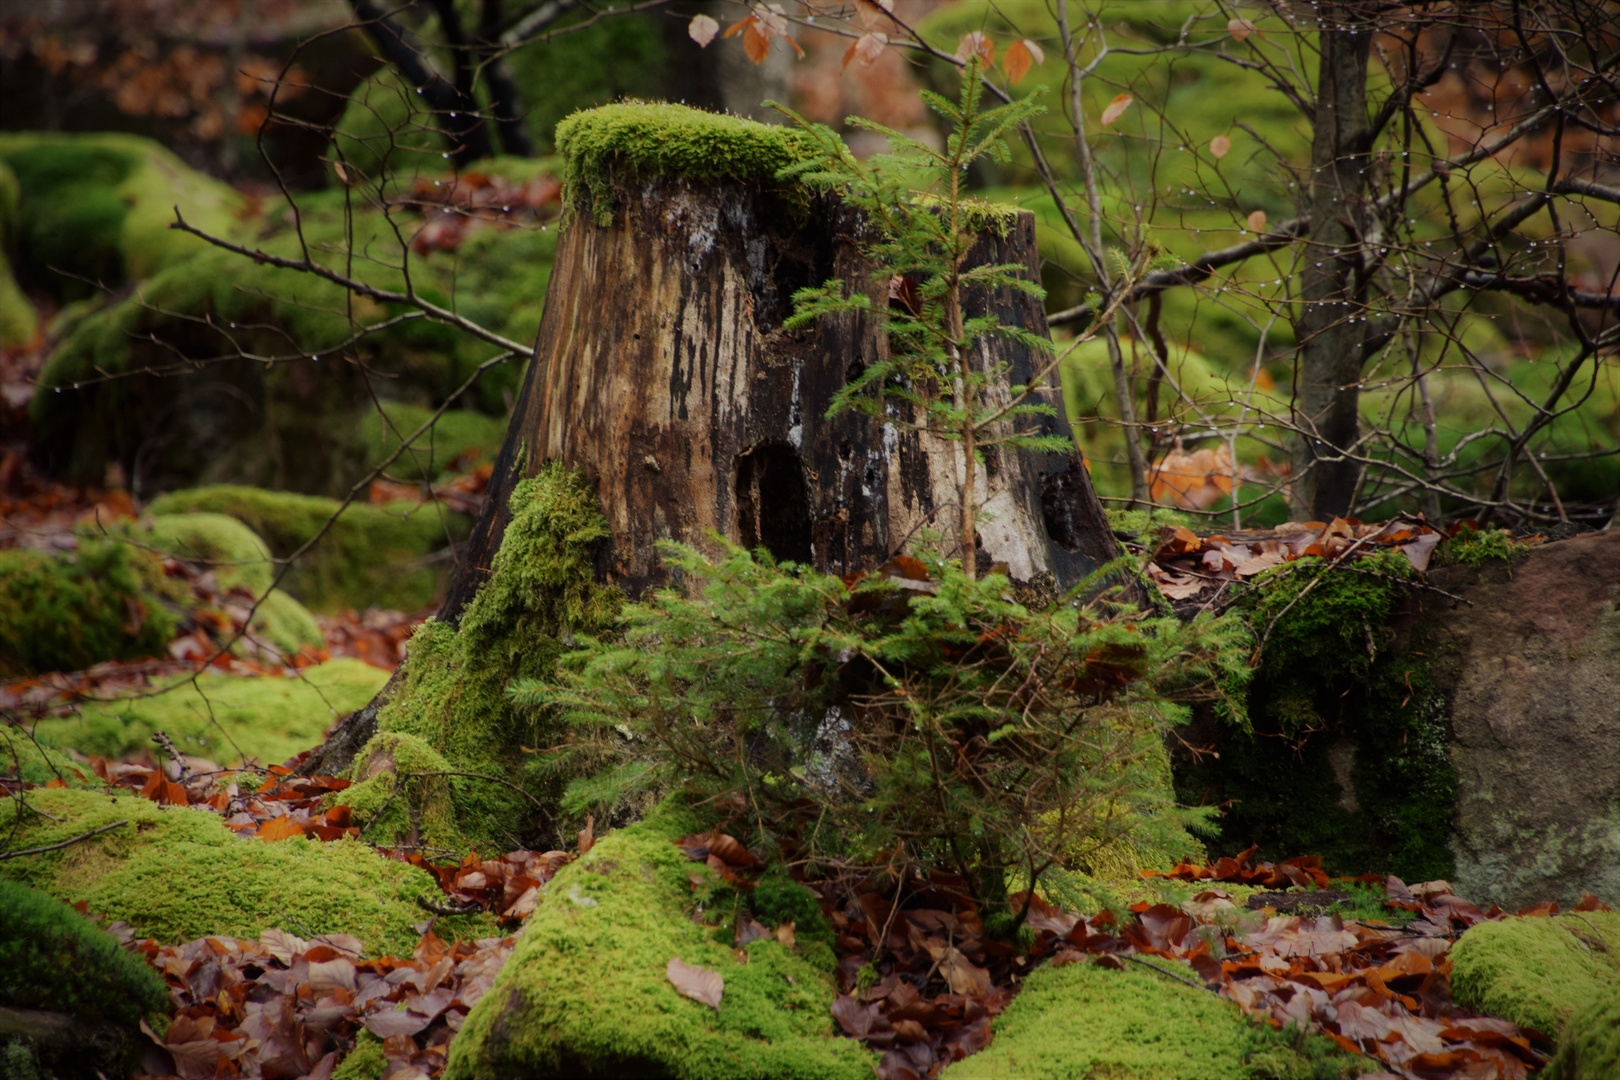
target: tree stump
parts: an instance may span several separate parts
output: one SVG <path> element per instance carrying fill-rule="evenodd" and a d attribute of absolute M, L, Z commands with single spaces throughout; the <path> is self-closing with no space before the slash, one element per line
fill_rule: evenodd
<path fill-rule="evenodd" d="M 633 597 L 665 579 L 654 545 L 669 538 L 702 546 L 709 532 L 833 574 L 875 568 L 930 528 L 949 538 L 959 493 L 962 454 L 954 444 L 891 423 L 852 413 L 825 416 L 838 388 L 887 350 L 879 282 L 859 247 L 866 224 L 838 202 L 784 186 L 772 177 L 684 176 L 615 154 L 592 181 L 610 196 L 593 204 L 571 165 L 573 215 L 560 241 L 537 344 L 487 496 L 444 611 L 453 620 L 481 583 L 502 540 L 512 485 L 554 460 L 583 468 L 596 481 L 612 533 L 598 571 Z M 1058 588 L 1070 585 L 1119 553 L 1078 453 L 1038 454 L 990 449 L 981 474 L 978 564 L 1004 563 L 1017 580 L 1050 575 Z M 623 124 L 623 110 L 639 110 L 621 145 L 660 146 L 691 130 L 725 125 L 707 152 L 724 154 L 729 141 L 785 137 L 783 130 L 672 106 L 612 106 L 574 119 Z M 795 290 L 834 277 L 873 293 L 873 311 L 824 319 L 813 330 L 783 331 Z M 971 261 L 1023 264 L 1037 276 L 1033 214 L 1010 210 L 985 230 Z M 1004 323 L 1045 334 L 1045 313 L 1037 299 L 1005 290 L 969 298 L 969 316 L 993 309 Z M 982 351 L 981 363 L 1007 362 L 1013 384 L 1029 382 L 1041 357 L 999 340 Z M 1069 435 L 1055 375 L 1046 394 L 1061 414 L 1043 421 L 1044 432 Z"/>

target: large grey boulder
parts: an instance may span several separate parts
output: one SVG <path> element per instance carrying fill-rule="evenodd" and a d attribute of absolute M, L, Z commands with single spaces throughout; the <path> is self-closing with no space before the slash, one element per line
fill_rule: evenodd
<path fill-rule="evenodd" d="M 1481 568 L 1451 566 L 1431 574 L 1431 583 L 1466 598 L 1473 606 L 1426 603 L 1412 643 L 1425 654 L 1450 702 L 1452 733 L 1450 755 L 1458 777 L 1454 838 L 1456 891 L 1477 903 L 1494 902 L 1509 910 L 1550 899 L 1567 904 L 1589 891 L 1613 905 L 1620 905 L 1620 532 L 1608 531 L 1545 544 L 1515 564 L 1493 563 Z"/>

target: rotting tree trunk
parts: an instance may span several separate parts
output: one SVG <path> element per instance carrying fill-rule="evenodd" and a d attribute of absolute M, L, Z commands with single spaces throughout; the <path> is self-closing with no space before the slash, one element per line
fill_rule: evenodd
<path fill-rule="evenodd" d="M 575 213 L 559 243 L 537 343 L 486 497 L 439 618 L 455 623 L 486 578 L 510 518 L 509 501 L 515 483 L 553 461 L 583 468 L 595 483 L 612 536 L 599 555 L 598 574 L 633 597 L 666 581 L 655 545 L 666 538 L 705 547 L 709 533 L 838 575 L 875 568 L 932 529 L 953 556 L 964 460 L 956 444 L 853 412 L 825 418 L 836 391 L 888 348 L 878 311 L 825 318 L 813 330 L 783 331 L 795 290 L 834 277 L 873 291 L 874 306 L 885 303 L 856 244 L 864 223 L 835 200 L 798 203 L 752 185 L 661 179 L 622 191 L 611 225 L 601 226 L 585 209 Z M 978 567 L 1004 562 L 1012 578 L 1067 588 L 1120 554 L 1079 454 L 1029 453 L 991 447 L 978 470 Z M 1037 274 L 1033 214 L 1010 215 L 1005 235 L 984 234 L 968 263 L 1021 263 Z M 378 701 L 348 720 L 303 767 L 305 772 L 340 773 L 375 731 Z M 1004 290 L 965 297 L 967 318 L 993 308 L 1003 323 L 1046 334 L 1045 312 L 1036 298 Z M 1008 382 L 986 396 L 1006 401 L 1009 385 L 1029 384 L 1042 358 L 1011 342 L 986 343 L 976 362 L 1009 364 Z M 1070 435 L 1054 373 L 1047 397 L 1060 411 L 1039 423 L 1042 434 Z"/>
<path fill-rule="evenodd" d="M 553 460 L 581 467 L 596 481 L 613 537 L 599 571 L 633 597 L 665 580 L 654 545 L 667 538 L 703 546 L 707 532 L 839 575 L 876 567 L 927 528 L 948 535 L 956 514 L 962 459 L 956 446 L 854 413 L 825 418 L 835 392 L 887 348 L 881 317 L 858 313 L 823 320 L 815 330 L 782 331 L 796 289 L 834 277 L 871 289 L 872 268 L 855 247 L 860 221 L 837 203 L 815 201 L 801 226 L 781 197 L 742 184 L 716 186 L 661 179 L 632 190 L 605 228 L 580 212 L 560 242 L 536 349 L 479 519 L 442 616 L 454 620 L 482 583 L 505 530 L 511 486 Z M 981 471 L 978 562 L 1005 562 L 1016 579 L 1050 574 L 1058 587 L 1068 586 L 1119 553 L 1078 454 L 1031 454 L 991 449 Z M 1023 263 L 1036 273 L 1033 215 L 1021 211 L 1003 237 L 985 234 L 970 262 Z M 1005 291 L 969 299 L 969 317 L 992 305 L 1003 322 L 1044 334 L 1045 313 L 1036 299 Z M 1039 357 L 1000 341 L 979 362 L 1008 362 L 1010 383 L 1029 383 Z M 1069 434 L 1062 416 L 1043 420 L 1044 431 Z M 1049 400 L 1061 403 L 1054 377 Z"/>

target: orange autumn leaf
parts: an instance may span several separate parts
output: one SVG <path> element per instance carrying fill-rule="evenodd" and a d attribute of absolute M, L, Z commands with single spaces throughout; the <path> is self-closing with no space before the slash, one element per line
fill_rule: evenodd
<path fill-rule="evenodd" d="M 1211 153 L 1217 160 L 1224 158 L 1231 151 L 1231 139 L 1224 135 L 1218 135 L 1212 139 L 1209 145 Z"/>
<path fill-rule="evenodd" d="M 1255 210 L 1246 217 L 1246 225 L 1250 231 L 1257 233 L 1264 229 L 1267 221 L 1267 213 L 1263 210 Z"/>
<path fill-rule="evenodd" d="M 300 837 L 306 834 L 303 826 L 287 817 L 269 818 L 260 825 L 255 834 L 257 839 L 268 842 Z"/>
<path fill-rule="evenodd" d="M 1101 126 L 1109 126 L 1123 115 L 1133 102 L 1133 97 L 1127 93 L 1122 93 L 1113 98 L 1105 108 L 1100 117 Z"/>

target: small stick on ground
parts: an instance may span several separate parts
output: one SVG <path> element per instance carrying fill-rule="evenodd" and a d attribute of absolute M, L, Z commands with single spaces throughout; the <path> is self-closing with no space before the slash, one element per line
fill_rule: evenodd
<path fill-rule="evenodd" d="M 0 861 L 35 854 L 43 853 L 67 847 L 124 825 L 130 824 L 127 820 L 121 820 L 87 832 L 55 844 L 21 850 L 0 853 Z"/>

